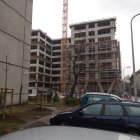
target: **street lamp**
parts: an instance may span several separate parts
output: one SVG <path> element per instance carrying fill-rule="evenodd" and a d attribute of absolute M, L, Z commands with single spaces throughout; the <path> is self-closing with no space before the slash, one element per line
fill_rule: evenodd
<path fill-rule="evenodd" d="M 137 92 L 136 85 L 135 72 L 135 62 L 134 53 L 134 49 L 133 36 L 133 32 L 132 23 L 133 19 L 139 15 L 140 15 L 140 13 L 136 14 L 136 15 L 132 17 L 130 24 L 131 30 L 131 39 L 132 51 L 132 55 L 133 69 L 133 84 L 135 99 L 136 102 L 137 100 Z"/>
<path fill-rule="evenodd" d="M 129 67 L 125 67 L 123 70 L 124 82 L 124 92 L 125 90 L 125 69 L 130 68 L 131 68 L 130 65 Z"/>

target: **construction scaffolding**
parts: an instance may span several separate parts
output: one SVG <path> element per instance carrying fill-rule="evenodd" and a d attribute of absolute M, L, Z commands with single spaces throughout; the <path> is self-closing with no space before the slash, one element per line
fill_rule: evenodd
<path fill-rule="evenodd" d="M 82 70 L 79 74 L 76 87 L 75 92 L 80 93 L 83 91 L 106 92 L 110 93 L 119 92 L 119 85 L 121 77 L 121 71 L 120 54 L 120 50 L 118 42 L 115 40 L 107 40 L 109 41 L 104 41 L 92 43 L 80 44 L 71 45 L 70 48 L 74 47 L 78 50 L 79 48 L 80 53 L 79 57 L 76 61 L 75 65 L 85 65 L 85 69 Z M 67 90 L 70 90 L 73 82 L 74 82 L 73 76 L 71 75 L 74 73 L 72 65 L 70 71 L 69 69 L 69 73 L 67 76 L 67 82 L 68 80 L 67 87 L 68 87 Z M 76 57 L 77 55 L 76 50 L 75 52 L 73 51 L 75 53 L 71 53 L 71 57 Z M 69 65 L 73 64 L 70 62 L 66 64 Z"/>

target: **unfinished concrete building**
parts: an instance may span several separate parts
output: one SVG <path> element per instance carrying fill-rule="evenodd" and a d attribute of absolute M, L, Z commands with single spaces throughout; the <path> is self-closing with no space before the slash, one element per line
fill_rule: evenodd
<path fill-rule="evenodd" d="M 79 56 L 76 61 L 76 65 L 78 65 L 79 69 L 82 64 L 83 70 L 79 74 L 77 83 L 76 88 L 76 93 L 79 93 L 87 91 L 114 92 L 119 92 L 119 83 L 121 76 L 120 52 L 119 42 L 115 39 L 116 25 L 115 26 L 116 18 L 109 18 L 107 19 L 103 19 L 92 21 L 79 23 L 70 25 L 71 31 L 71 37 L 67 41 L 67 45 L 70 50 L 69 54 L 71 55 L 71 58 L 76 58 L 78 52 Z M 61 68 L 64 67 L 61 62 L 62 49 L 61 48 L 61 39 L 52 39 L 45 33 L 40 30 L 33 30 L 32 33 L 31 59 L 30 64 L 30 71 L 29 92 L 32 93 L 36 90 L 36 86 L 45 90 L 52 90 L 61 92 Z M 65 93 L 68 93 L 71 89 L 73 81 L 74 83 L 72 67 L 73 65 L 71 60 L 66 58 L 66 81 L 64 81 L 66 85 Z"/>
<path fill-rule="evenodd" d="M 70 25 L 71 31 L 71 46 L 68 47 L 74 48 L 71 54 L 72 58 L 77 56 L 77 52 L 80 51 L 80 57 L 76 60 L 76 65 L 85 65 L 85 68 L 79 73 L 78 80 L 76 88 L 76 93 L 79 93 L 87 91 L 108 92 L 110 93 L 119 92 L 119 84 L 121 77 L 121 72 L 120 53 L 120 49 L 119 42 L 115 39 L 116 25 L 116 18 L 110 18 L 106 19 L 102 19 L 93 21 L 78 23 Z M 69 70 L 69 76 L 67 76 L 67 90 L 70 90 L 72 85 L 74 81 L 72 74 L 72 66 L 71 66 L 71 70 Z M 69 63 L 71 65 L 73 65 L 70 61 Z"/>

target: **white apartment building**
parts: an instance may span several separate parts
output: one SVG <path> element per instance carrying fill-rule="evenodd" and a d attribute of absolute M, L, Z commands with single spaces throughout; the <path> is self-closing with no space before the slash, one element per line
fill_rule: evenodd
<path fill-rule="evenodd" d="M 30 53 L 31 38 L 30 40 L 31 34 L 32 14 L 32 5 L 33 1 L 31 0 L 11 0 L 9 1 L 5 0 L 1 0 L 0 3 L 0 92 L 1 92 L 2 87 L 3 88 L 13 89 L 14 93 L 13 98 L 13 103 L 15 104 L 27 102 L 28 98 L 28 82 L 30 62 Z M 7 98 L 6 96 L 7 104 L 10 104 L 11 98 L 11 97 L 10 93 L 7 93 Z M 0 93 L 1 98 L 4 96 Z"/>

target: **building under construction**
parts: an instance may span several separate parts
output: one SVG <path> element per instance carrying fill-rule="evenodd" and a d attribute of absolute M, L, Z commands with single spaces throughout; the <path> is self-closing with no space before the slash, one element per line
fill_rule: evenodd
<path fill-rule="evenodd" d="M 102 19 L 93 21 L 78 23 L 70 25 L 71 31 L 71 44 L 69 47 L 69 52 L 71 49 L 70 65 L 68 70 L 70 75 L 67 76 L 67 89 L 71 89 L 73 84 L 75 80 L 73 76 L 71 74 L 77 73 L 78 76 L 77 81 L 76 87 L 75 89 L 76 93 L 88 91 L 107 92 L 111 93 L 118 92 L 119 92 L 120 87 L 119 82 L 120 84 L 121 74 L 120 52 L 120 48 L 119 43 L 115 38 L 116 26 L 116 18 L 109 18 L 107 19 Z M 79 73 L 79 69 L 83 69 L 80 71 Z M 73 60 L 71 59 L 74 58 Z"/>
<path fill-rule="evenodd" d="M 63 60 L 67 63 L 63 63 L 62 57 L 63 51 L 67 51 L 62 49 L 62 43 L 61 39 L 52 39 L 45 33 L 40 30 L 33 30 L 32 33 L 31 62 L 29 87 L 30 91 L 37 86 L 44 89 L 48 89 L 55 90 L 61 92 L 69 92 L 73 86 L 74 80 L 74 73 L 73 69 L 74 65 L 76 66 L 75 73 L 82 65 L 82 70 L 78 74 L 78 76 L 75 91 L 77 93 L 88 91 L 93 91 L 108 92 L 110 93 L 115 92 L 119 92 L 120 87 L 119 85 L 121 77 L 120 49 L 119 42 L 115 39 L 116 25 L 116 18 L 109 18 L 105 19 L 102 19 L 74 24 L 70 25 L 71 32 L 71 36 L 67 40 L 67 46 L 68 50 L 67 57 Z M 64 79 L 62 84 L 61 80 L 62 72 L 62 67 L 65 71 L 63 74 Z M 62 87 L 65 83 L 65 90 L 62 91 Z M 71 62 L 75 59 L 75 64 Z"/>

